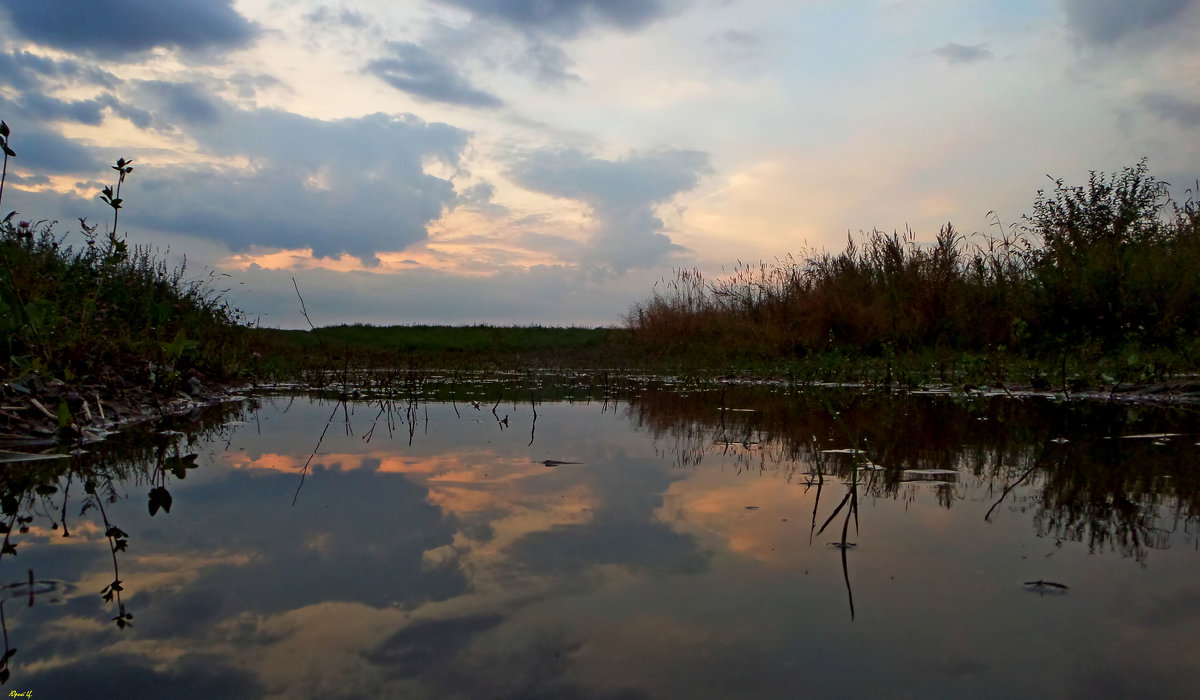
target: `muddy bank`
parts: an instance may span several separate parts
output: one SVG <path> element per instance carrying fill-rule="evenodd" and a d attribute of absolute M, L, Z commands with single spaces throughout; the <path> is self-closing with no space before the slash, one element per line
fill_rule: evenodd
<path fill-rule="evenodd" d="M 212 381 L 194 371 L 174 392 L 158 392 L 148 389 L 146 382 L 124 381 L 69 384 L 57 379 L 45 379 L 33 374 L 0 383 L 0 449 L 24 450 L 54 446 L 81 446 L 103 440 L 117 431 L 237 398 L 236 392 L 243 387 L 227 382 Z"/>

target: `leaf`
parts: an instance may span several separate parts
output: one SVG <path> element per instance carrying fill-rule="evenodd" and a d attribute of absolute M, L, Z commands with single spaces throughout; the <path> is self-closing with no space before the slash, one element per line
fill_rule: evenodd
<path fill-rule="evenodd" d="M 155 515 L 160 508 L 169 514 L 173 500 L 171 496 L 165 487 L 156 487 L 149 492 L 149 503 L 148 505 L 151 516 Z"/>
<path fill-rule="evenodd" d="M 70 425 L 72 421 L 72 417 L 69 406 L 65 400 L 59 402 L 56 412 L 58 427 L 62 428 Z"/>
<path fill-rule="evenodd" d="M 122 551 L 126 551 L 127 547 L 127 540 L 123 539 L 118 539 L 114 541 L 113 552 Z"/>
<path fill-rule="evenodd" d="M 17 553 L 16 549 L 16 545 L 11 543 L 5 543 L 1 549 L 0 547 L 0 555 L 7 554 L 11 554 L 15 556 Z"/>
<path fill-rule="evenodd" d="M 110 526 L 105 533 L 106 537 L 115 538 L 125 538 L 129 537 L 129 535 L 116 526 Z"/>
<path fill-rule="evenodd" d="M 17 652 L 17 648 L 10 648 L 4 653 L 2 661 L 6 661 L 13 656 Z"/>
<path fill-rule="evenodd" d="M 6 668 L 2 668 L 4 669 L 0 669 L 0 684 L 6 683 L 10 676 L 10 671 Z"/>
<path fill-rule="evenodd" d="M 10 134 L 10 129 L 4 121 L 0 120 L 0 136 L 7 138 Z"/>
<path fill-rule="evenodd" d="M 6 144 L 0 144 L 0 148 L 2 148 L 4 153 L 10 157 L 16 157 L 16 153 Z"/>

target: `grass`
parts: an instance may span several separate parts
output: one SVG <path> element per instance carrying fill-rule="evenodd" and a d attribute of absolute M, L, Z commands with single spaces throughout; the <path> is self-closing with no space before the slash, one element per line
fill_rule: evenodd
<path fill-rule="evenodd" d="M 1192 198 L 1180 205 L 1167 197 L 1167 186 L 1151 176 L 1144 161 L 1114 176 L 1092 173 L 1086 186 L 1069 186 L 1056 179 L 1052 192 L 1038 192 L 1032 211 L 1017 225 L 968 240 L 947 223 L 930 246 L 917 244 L 913 233 L 887 235 L 876 230 L 859 240 L 850 239 L 843 253 L 814 252 L 755 266 L 741 265 L 727 276 L 708 281 L 698 270 L 680 270 L 625 316 L 636 347 L 659 360 L 710 366 L 772 364 L 820 372 L 822 366 L 866 361 L 880 378 L 904 366 L 953 374 L 983 358 L 986 373 L 1004 372 L 1015 364 L 1031 365 L 1027 379 L 1066 384 L 1085 367 L 1114 383 L 1152 380 L 1200 367 L 1200 205 Z"/>
<path fill-rule="evenodd" d="M 358 324 L 330 326 L 309 330 L 253 329 L 248 336 L 251 349 L 261 355 L 263 365 L 280 369 L 286 374 L 290 367 L 339 366 L 346 362 L 356 367 L 510 368 L 535 367 L 547 368 L 607 366 L 620 360 L 616 351 L 628 335 L 625 329 L 561 327 L 438 326 L 420 325 L 384 327 Z"/>
<path fill-rule="evenodd" d="M 190 369 L 220 378 L 235 372 L 244 353 L 241 313 L 229 305 L 210 277 L 198 280 L 189 278 L 186 263 L 171 268 L 146 246 L 129 247 L 116 228 L 124 200 L 120 190 L 134 168 L 123 158 L 112 167 L 117 173 L 115 184 L 104 187 L 99 197 L 113 210 L 113 229 L 103 233 L 81 219 L 83 245 L 77 249 L 65 243 L 66 236 L 57 234 L 54 221 L 14 221 L 17 212 L 10 213 L 0 224 L 0 344 L 0 372 L 7 380 L 32 374 L 65 382 L 118 383 L 132 379 L 162 392 L 177 389 Z M 7 124 L 0 124 L 0 145 L 5 153 L 4 177 L 9 159 L 16 155 L 10 145 L 12 136 Z"/>

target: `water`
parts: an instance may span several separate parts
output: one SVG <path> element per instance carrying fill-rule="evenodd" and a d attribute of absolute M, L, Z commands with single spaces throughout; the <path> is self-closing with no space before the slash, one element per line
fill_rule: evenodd
<path fill-rule="evenodd" d="M 9 672 L 5 689 L 48 697 L 543 697 L 566 698 L 959 697 L 1196 697 L 1200 692 L 1200 555 L 1196 516 L 1200 474 L 1198 410 L 1009 398 L 881 395 L 849 391 L 794 395 L 781 389 L 735 388 L 722 391 L 636 390 L 615 403 L 598 399 L 539 403 L 515 402 L 336 403 L 300 397 L 267 397 L 181 428 L 192 435 L 145 435 L 71 459 L 4 467 L 6 521 L 18 554 L 0 557 Z M 163 488 L 171 509 L 149 515 L 149 492 Z M 194 454 L 194 469 L 172 457 Z M 103 599 L 114 578 L 122 589 Z"/>

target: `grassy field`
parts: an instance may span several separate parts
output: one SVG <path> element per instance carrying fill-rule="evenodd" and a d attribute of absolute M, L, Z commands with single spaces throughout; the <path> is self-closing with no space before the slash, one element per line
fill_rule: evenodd
<path fill-rule="evenodd" d="M 420 367 L 485 369 L 538 367 L 547 368 L 620 366 L 624 362 L 630 335 L 629 330 L 617 328 L 458 326 L 396 326 L 340 325 L 310 330 L 249 329 L 248 344 L 261 367 L 285 376 L 294 370 L 318 367 L 339 367 L 347 363 L 356 367 Z"/>

